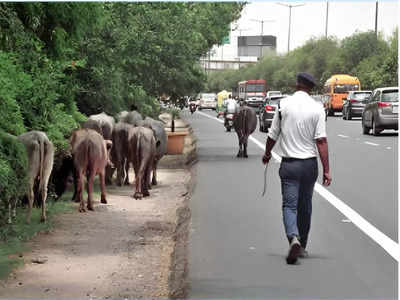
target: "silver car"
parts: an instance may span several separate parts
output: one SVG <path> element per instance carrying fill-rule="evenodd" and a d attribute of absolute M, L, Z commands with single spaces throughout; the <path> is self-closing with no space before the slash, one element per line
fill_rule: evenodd
<path fill-rule="evenodd" d="M 280 101 L 284 98 L 288 96 L 286 95 L 282 95 L 278 96 L 271 96 L 266 98 L 265 102 L 261 107 L 260 105 L 259 122 L 259 128 L 260 132 L 268 132 L 268 130 L 271 126 L 273 118 L 275 114 L 278 110 L 278 108 Z"/>
<path fill-rule="evenodd" d="M 351 120 L 353 116 L 354 117 L 361 117 L 364 109 L 365 104 L 364 101 L 365 100 L 372 94 L 372 91 L 362 90 L 364 91 L 349 91 L 348 95 L 344 101 L 342 112 L 343 119 L 346 120 Z"/>
<path fill-rule="evenodd" d="M 362 115 L 362 126 L 363 134 L 368 134 L 372 128 L 373 135 L 379 135 L 379 133 L 386 129 L 393 129 L 398 130 L 398 112 L 399 100 L 398 87 L 386 87 L 384 88 L 378 88 L 374 90 L 371 96 L 364 101 L 365 105 Z"/>

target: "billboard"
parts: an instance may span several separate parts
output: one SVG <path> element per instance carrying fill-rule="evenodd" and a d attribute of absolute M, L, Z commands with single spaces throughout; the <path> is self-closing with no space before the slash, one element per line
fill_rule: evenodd
<path fill-rule="evenodd" d="M 267 53 L 272 53 L 270 52 L 276 53 L 276 36 L 266 35 L 262 36 L 258 35 L 259 36 L 238 36 L 238 56 L 254 56 L 259 58 L 263 56 Z"/>

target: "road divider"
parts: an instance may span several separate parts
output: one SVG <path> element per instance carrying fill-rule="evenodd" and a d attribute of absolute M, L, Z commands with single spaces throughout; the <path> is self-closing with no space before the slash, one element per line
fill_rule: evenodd
<path fill-rule="evenodd" d="M 354 210 L 320 184 L 317 182 L 315 185 L 314 189 L 319 195 L 330 203 L 334 207 L 339 211 L 350 221 L 385 250 L 388 254 L 392 256 L 396 261 L 400 262 L 400 245 L 391 239 L 370 223 Z M 263 143 L 258 140 L 252 136 L 248 138 L 260 148 L 265 151 L 265 142 Z M 223 124 L 223 121 L 209 115 L 201 112 L 196 112 L 206 117 L 217 121 Z M 281 161 L 281 157 L 273 151 L 272 156 L 275 160 L 279 162 Z M 379 146 L 379 144 L 368 142 L 363 143 L 375 146 Z M 260 165 L 261 163 L 261 156 L 260 158 Z"/>

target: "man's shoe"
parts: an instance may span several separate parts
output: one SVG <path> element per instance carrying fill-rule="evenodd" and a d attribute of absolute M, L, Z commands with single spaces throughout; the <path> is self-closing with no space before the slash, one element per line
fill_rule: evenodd
<path fill-rule="evenodd" d="M 295 235 L 291 240 L 289 252 L 287 258 L 286 257 L 287 264 L 295 264 L 297 261 L 301 251 L 301 246 L 299 241 L 297 237 Z"/>
<path fill-rule="evenodd" d="M 306 251 L 305 248 L 301 247 L 300 251 L 299 258 L 308 258 L 309 256 L 307 249 Z"/>

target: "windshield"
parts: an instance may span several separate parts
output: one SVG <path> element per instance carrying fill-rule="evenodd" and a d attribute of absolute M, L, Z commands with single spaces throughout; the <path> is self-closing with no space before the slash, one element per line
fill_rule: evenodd
<path fill-rule="evenodd" d="M 359 90 L 359 85 L 357 84 L 337 84 L 339 85 L 335 85 L 334 89 L 334 93 L 345 93 L 349 91 L 354 91 Z"/>
<path fill-rule="evenodd" d="M 383 91 L 381 101 L 384 102 L 397 102 L 399 101 L 398 96 L 398 90 L 386 90 L 388 91 Z"/>
<path fill-rule="evenodd" d="M 351 98 L 354 99 L 359 100 L 363 100 L 371 95 L 371 93 L 353 93 L 355 94 L 351 95 Z"/>
<path fill-rule="evenodd" d="M 201 98 L 205 100 L 215 100 L 216 96 L 216 94 L 202 94 L 202 97 Z"/>
<path fill-rule="evenodd" d="M 275 91 L 277 92 L 268 92 L 269 96 L 281 95 L 281 92 L 279 91 Z"/>
<path fill-rule="evenodd" d="M 263 98 L 263 96 L 251 96 L 250 95 L 249 100 L 262 100 Z"/>
<path fill-rule="evenodd" d="M 247 92 L 263 92 L 264 90 L 264 85 L 262 84 L 248 84 L 247 87 Z"/>

